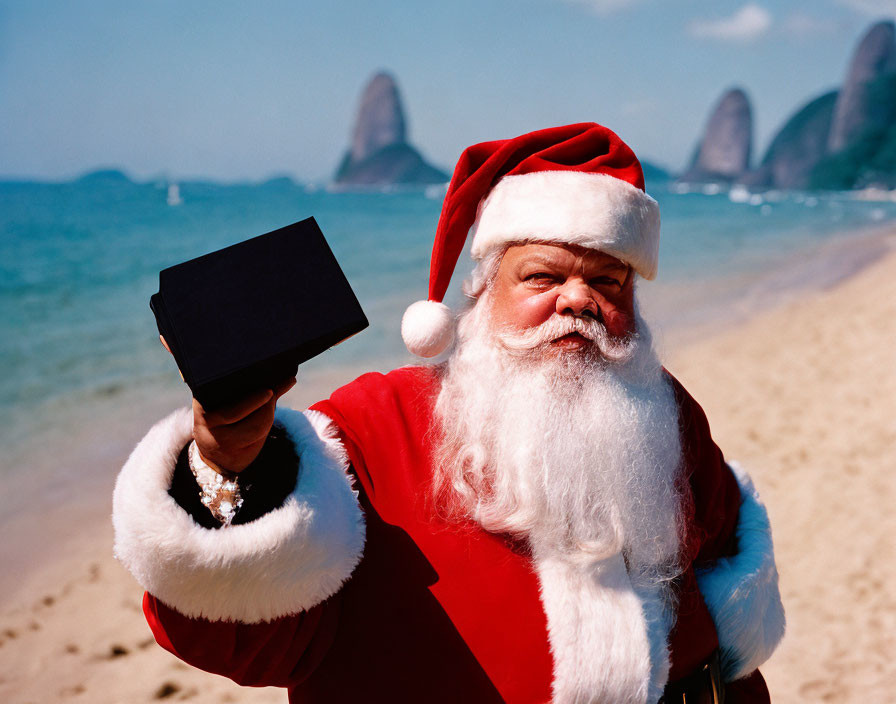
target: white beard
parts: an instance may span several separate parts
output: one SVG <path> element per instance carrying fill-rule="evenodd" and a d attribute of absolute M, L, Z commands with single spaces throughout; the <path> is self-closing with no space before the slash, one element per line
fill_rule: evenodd
<path fill-rule="evenodd" d="M 667 635 L 675 608 L 668 583 L 677 575 L 681 512 L 679 469 L 681 454 L 677 404 L 640 318 L 638 334 L 623 342 L 608 337 L 596 321 L 586 321 L 585 334 L 597 340 L 587 352 L 563 352 L 556 356 L 546 355 L 543 340 L 554 338 L 565 316 L 554 316 L 543 333 L 492 333 L 486 296 L 460 321 L 458 346 L 446 366 L 435 411 L 443 433 L 436 455 L 436 492 L 441 507 L 451 515 L 473 519 L 487 531 L 508 533 L 528 539 L 539 574 L 555 664 L 554 701 L 644 702 L 657 700 L 668 675 Z"/>

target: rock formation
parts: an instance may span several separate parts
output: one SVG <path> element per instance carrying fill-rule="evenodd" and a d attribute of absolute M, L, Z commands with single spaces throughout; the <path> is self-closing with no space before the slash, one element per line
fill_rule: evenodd
<path fill-rule="evenodd" d="M 788 119 L 772 140 L 758 168 L 742 177 L 741 183 L 752 186 L 788 189 L 800 189 L 808 187 L 810 173 L 826 152 L 838 91 L 832 91 L 810 101 Z"/>
<path fill-rule="evenodd" d="M 690 167 L 679 180 L 686 182 L 731 182 L 742 176 L 749 167 L 752 137 L 752 119 L 750 103 L 743 90 L 736 88 L 727 91 L 715 107 L 708 122 Z"/>
<path fill-rule="evenodd" d="M 874 104 L 867 97 L 868 85 L 876 79 L 887 73 L 896 70 L 896 27 L 892 21 L 882 21 L 873 25 L 863 37 L 853 55 L 845 82 L 842 87 L 834 111 L 833 121 L 827 145 L 829 152 L 836 152 L 847 146 L 860 132 L 881 119 L 876 113 Z"/>
<path fill-rule="evenodd" d="M 402 106 L 396 83 L 392 77 L 385 73 L 378 73 L 370 80 L 362 94 L 358 117 L 352 139 L 350 155 L 353 162 L 358 163 L 382 148 L 393 144 L 406 142 L 406 124 Z"/>
<path fill-rule="evenodd" d="M 758 167 L 747 172 L 750 151 L 751 119 L 748 99 L 741 90 L 732 90 L 725 94 L 711 116 L 690 167 L 679 180 L 689 182 L 736 182 L 750 187 L 798 189 L 803 188 L 845 189 L 869 186 L 896 187 L 896 24 L 890 20 L 873 24 L 860 40 L 852 56 L 844 83 L 839 91 L 831 91 L 810 101 L 792 115 L 777 132 Z"/>
<path fill-rule="evenodd" d="M 343 158 L 334 179 L 337 184 L 347 186 L 372 186 L 377 185 L 442 183 L 448 181 L 448 174 L 428 164 L 406 140 L 406 122 L 398 89 L 393 76 L 380 72 L 371 79 L 363 92 L 350 148 Z"/>

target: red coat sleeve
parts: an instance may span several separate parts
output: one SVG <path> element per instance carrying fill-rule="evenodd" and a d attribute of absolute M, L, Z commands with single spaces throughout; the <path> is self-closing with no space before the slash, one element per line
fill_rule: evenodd
<path fill-rule="evenodd" d="M 241 685 L 289 687 L 304 680 L 320 662 L 335 637 L 338 612 L 337 599 L 331 599 L 307 611 L 268 622 L 249 624 L 191 618 L 182 615 L 146 592 L 143 601 L 143 612 L 158 644 L 185 662 L 205 671 L 225 676 Z"/>

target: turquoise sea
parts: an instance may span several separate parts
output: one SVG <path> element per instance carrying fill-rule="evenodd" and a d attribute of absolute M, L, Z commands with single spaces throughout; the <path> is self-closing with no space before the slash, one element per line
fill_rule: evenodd
<path fill-rule="evenodd" d="M 37 489 L 70 457 L 74 462 L 85 445 L 93 446 L 92 462 L 117 461 L 144 429 L 148 416 L 189 400 L 171 359 L 159 344 L 148 300 L 158 286 L 158 271 L 164 267 L 313 215 L 320 225 L 372 322 L 368 330 L 304 366 L 299 375 L 306 388 L 325 388 L 329 380 L 346 379 L 365 369 L 385 369 L 410 360 L 399 337 L 400 317 L 407 304 L 426 295 L 430 249 L 445 188 L 407 191 L 349 193 L 299 185 L 285 179 L 259 184 L 180 183 L 178 200 L 164 182 L 139 184 L 107 174 L 69 183 L 0 182 L 0 464 L 0 473 L 28 475 Z M 771 193 L 759 196 L 737 191 L 680 192 L 660 185 L 650 191 L 660 202 L 663 221 L 659 279 L 640 286 L 649 318 L 671 335 L 703 323 L 720 324 L 749 314 L 805 287 L 827 285 L 881 255 L 879 231 L 896 217 L 896 202 L 860 200 L 852 194 Z M 450 300 L 458 301 L 460 276 L 456 275 Z M 320 307 L 328 306 L 326 289 L 320 291 Z"/>

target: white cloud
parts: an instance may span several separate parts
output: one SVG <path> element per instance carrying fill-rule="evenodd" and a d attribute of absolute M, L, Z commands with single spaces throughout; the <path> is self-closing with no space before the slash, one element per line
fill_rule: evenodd
<path fill-rule="evenodd" d="M 864 15 L 874 18 L 881 18 L 887 16 L 896 16 L 896 0 L 838 0 L 839 5 L 850 8 Z"/>
<path fill-rule="evenodd" d="M 764 8 L 754 3 L 748 3 L 729 17 L 718 19 L 706 19 L 692 20 L 688 26 L 689 33 L 694 37 L 749 43 L 758 39 L 767 33 L 772 25 L 772 15 Z"/>
<path fill-rule="evenodd" d="M 638 4 L 641 0 L 562 0 L 568 4 L 579 6 L 589 11 L 599 15 L 607 15 L 616 12 L 628 9 Z"/>

